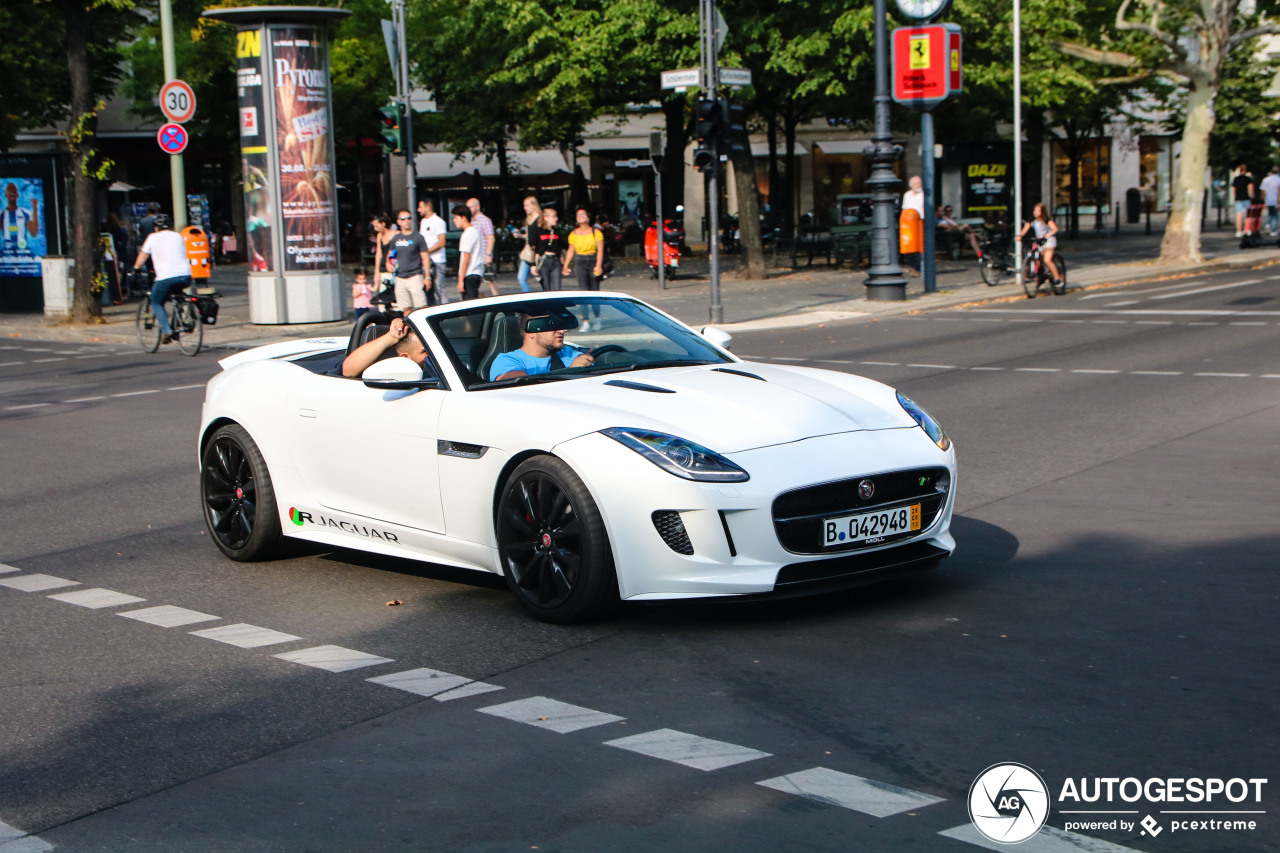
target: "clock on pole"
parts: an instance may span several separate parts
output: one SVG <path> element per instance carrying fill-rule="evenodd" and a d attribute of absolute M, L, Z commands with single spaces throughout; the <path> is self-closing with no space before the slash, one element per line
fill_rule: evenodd
<path fill-rule="evenodd" d="M 933 20 L 943 14 L 951 4 L 951 0 L 895 0 L 898 11 L 905 17 L 911 20 L 924 22 Z"/>

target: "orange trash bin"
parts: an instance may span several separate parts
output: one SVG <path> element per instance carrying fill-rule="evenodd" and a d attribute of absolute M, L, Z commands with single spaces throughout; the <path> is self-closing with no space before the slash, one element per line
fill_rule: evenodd
<path fill-rule="evenodd" d="M 923 219 L 914 209 L 906 208 L 900 213 L 900 254 L 917 254 L 924 252 L 923 227 Z"/>
<path fill-rule="evenodd" d="M 207 236 L 203 230 L 196 226 L 189 226 L 182 229 L 181 234 L 184 240 L 192 278 L 199 279 L 211 277 L 210 244 Z"/>

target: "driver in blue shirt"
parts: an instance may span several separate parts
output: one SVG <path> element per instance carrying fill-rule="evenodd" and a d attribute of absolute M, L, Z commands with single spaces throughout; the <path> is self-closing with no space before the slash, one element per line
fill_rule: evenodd
<path fill-rule="evenodd" d="M 564 342 L 564 328 L 540 331 L 530 331 L 531 320 L 535 327 L 542 325 L 536 321 L 552 319 L 545 316 L 522 315 L 520 325 L 523 336 L 522 348 L 498 355 L 490 366 L 490 381 L 499 381 L 517 378 L 522 376 L 543 374 L 566 367 L 585 367 L 594 364 L 594 358 L 585 351 Z"/>

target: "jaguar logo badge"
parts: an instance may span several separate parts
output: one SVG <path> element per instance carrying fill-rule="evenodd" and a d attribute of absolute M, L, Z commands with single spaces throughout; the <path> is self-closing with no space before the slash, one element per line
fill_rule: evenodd
<path fill-rule="evenodd" d="M 868 479 L 864 479 L 858 483 L 858 495 L 864 500 L 868 500 L 872 498 L 875 492 L 875 485 L 873 481 Z"/>

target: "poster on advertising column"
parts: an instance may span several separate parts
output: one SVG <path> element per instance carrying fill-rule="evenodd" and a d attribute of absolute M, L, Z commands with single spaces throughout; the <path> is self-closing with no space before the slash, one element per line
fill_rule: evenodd
<path fill-rule="evenodd" d="M 246 255 L 252 272 L 271 272 L 275 270 L 273 241 L 276 214 L 271 191 L 272 170 L 268 132 L 265 125 L 262 29 L 244 29 L 237 33 L 237 81 L 242 159 L 242 177 L 245 199 L 246 233 Z"/>
<path fill-rule="evenodd" d="M 41 277 L 40 259 L 47 254 L 47 242 L 44 224 L 44 196 L 42 179 L 26 177 L 0 177 L 0 184 L 4 193 L 0 216 L 0 277 Z"/>
<path fill-rule="evenodd" d="M 280 209 L 284 240 L 284 270 L 313 272 L 339 269 L 336 229 L 336 188 L 334 178 L 334 156 L 324 33 L 313 27 L 270 27 L 271 41 L 272 75 L 275 87 L 276 141 L 280 174 Z"/>

